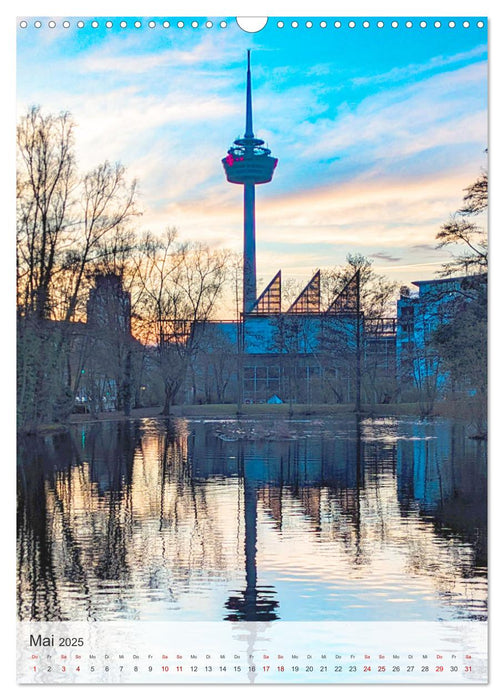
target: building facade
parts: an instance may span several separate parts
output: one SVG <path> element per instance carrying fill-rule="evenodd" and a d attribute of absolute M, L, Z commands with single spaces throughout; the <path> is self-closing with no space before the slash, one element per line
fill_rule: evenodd
<path fill-rule="evenodd" d="M 436 331 L 450 323 L 471 304 L 477 302 L 478 296 L 485 291 L 487 282 L 486 274 L 424 280 L 412 282 L 419 289 L 415 294 L 404 288 L 397 303 L 397 331 L 396 344 L 398 381 L 404 393 L 412 389 L 429 395 L 446 394 L 454 389 L 452 378 L 440 360 L 439 353 L 434 342 Z"/>

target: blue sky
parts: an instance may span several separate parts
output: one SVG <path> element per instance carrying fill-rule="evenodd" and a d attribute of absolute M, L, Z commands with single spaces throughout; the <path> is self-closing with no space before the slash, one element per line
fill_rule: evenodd
<path fill-rule="evenodd" d="M 62 18 L 54 18 L 57 27 L 34 29 L 32 17 L 27 28 L 18 31 L 17 98 L 20 113 L 33 103 L 48 111 L 70 110 L 77 122 L 76 145 L 80 166 L 85 171 L 105 159 L 122 162 L 139 182 L 142 216 L 136 227 L 160 233 L 166 226 L 176 226 L 182 238 L 205 241 L 210 245 L 240 250 L 242 238 L 242 187 L 227 184 L 220 161 L 233 140 L 244 131 L 245 49 L 252 48 L 255 132 L 280 160 L 272 183 L 257 188 L 257 237 L 258 273 L 266 283 L 281 265 L 284 275 L 307 281 L 314 269 L 343 263 L 348 252 L 360 252 L 374 258 L 378 270 L 401 282 L 432 277 L 449 253 L 435 249 L 435 235 L 441 223 L 460 206 L 463 191 L 486 165 L 487 129 L 487 30 L 472 17 L 466 29 L 459 18 L 451 29 L 445 16 L 437 29 L 431 17 L 424 29 L 416 17 L 410 29 L 400 17 L 396 29 L 386 17 L 380 29 L 375 16 L 367 29 L 358 18 L 353 29 L 344 18 L 341 27 L 320 27 L 317 17 L 309 29 L 299 17 L 299 26 L 278 28 L 275 17 L 257 34 L 245 34 L 230 17 L 225 28 L 204 26 L 207 18 L 197 18 L 198 28 L 189 25 L 195 18 L 175 18 L 166 29 L 159 18 L 124 18 L 128 26 L 121 29 L 119 17 L 112 17 L 113 28 L 105 28 L 105 18 L 97 17 L 98 28 L 91 27 L 91 18 L 83 18 L 86 26 L 62 28 Z"/>

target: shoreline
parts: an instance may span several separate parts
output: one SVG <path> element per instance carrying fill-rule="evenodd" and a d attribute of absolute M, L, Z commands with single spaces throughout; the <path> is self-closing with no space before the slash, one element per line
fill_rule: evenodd
<path fill-rule="evenodd" d="M 243 405 L 239 413 L 237 404 L 207 404 L 203 405 L 185 405 L 173 406 L 169 416 L 163 415 L 161 406 L 133 409 L 128 417 L 122 412 L 99 413 L 97 417 L 89 414 L 73 414 L 67 424 L 77 424 L 85 422 L 129 420 L 138 420 L 144 418 L 157 418 L 163 420 L 171 418 L 210 418 L 226 420 L 233 419 L 266 418 L 278 418 L 289 419 L 298 416 L 308 417 L 315 416 L 342 416 L 349 417 L 357 415 L 353 405 L 347 404 L 329 405 L 325 404 L 311 405 L 301 404 L 293 405 L 290 411 L 288 404 L 271 405 L 267 404 L 255 404 Z M 376 407 L 362 406 L 361 415 L 366 417 L 394 415 L 418 415 L 418 405 L 410 404 L 393 404 Z"/>
<path fill-rule="evenodd" d="M 253 404 L 243 405 L 239 414 L 236 404 L 206 404 L 204 405 L 183 405 L 173 406 L 170 416 L 162 415 L 162 406 L 156 406 L 133 409 L 129 415 L 119 411 L 100 413 L 96 415 L 86 414 L 72 414 L 65 422 L 41 424 L 18 431 L 20 435 L 44 435 L 65 432 L 75 425 L 91 423 L 133 421 L 149 418 L 163 420 L 171 418 L 208 418 L 225 420 L 240 419 L 282 419 L 287 420 L 299 417 L 313 417 L 318 416 L 351 418 L 357 415 L 354 406 L 350 404 L 329 405 L 325 404 L 295 404 L 289 409 L 289 404 Z M 430 415 L 423 415 L 417 403 L 363 405 L 360 414 L 363 418 L 386 417 L 412 417 L 422 420 L 440 417 L 465 420 L 469 423 L 472 416 L 467 403 L 463 404 L 459 401 L 446 401 L 436 404 Z"/>

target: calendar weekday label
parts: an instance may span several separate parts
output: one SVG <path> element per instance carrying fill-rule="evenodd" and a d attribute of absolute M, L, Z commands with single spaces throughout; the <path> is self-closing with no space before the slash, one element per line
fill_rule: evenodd
<path fill-rule="evenodd" d="M 321 623 L 316 626 L 309 623 L 162 623 L 123 622 L 115 623 L 21 623 L 18 628 L 18 680 L 22 683 L 147 683 L 213 682 L 218 683 L 281 683 L 285 682 L 346 683 L 356 682 L 389 683 L 409 681 L 427 683 L 485 683 L 487 679 L 486 648 L 487 623 L 389 623 Z"/>

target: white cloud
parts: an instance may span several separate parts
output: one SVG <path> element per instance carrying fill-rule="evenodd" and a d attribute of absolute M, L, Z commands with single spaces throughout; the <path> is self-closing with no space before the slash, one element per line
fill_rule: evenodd
<path fill-rule="evenodd" d="M 257 188 L 258 265 L 265 277 L 274 273 L 280 259 L 285 273 L 307 278 L 314 267 L 342 263 L 348 250 L 381 251 L 396 257 L 405 255 L 404 247 L 433 243 L 437 225 L 459 206 L 463 190 L 477 175 L 474 164 L 486 145 L 485 89 L 486 63 L 480 62 L 391 88 L 389 82 L 480 56 L 482 47 L 451 57 L 436 57 L 421 66 L 415 64 L 367 79 L 385 86 L 356 103 L 334 107 L 338 81 L 326 64 L 314 65 L 311 80 L 298 76 L 290 66 L 278 66 L 269 80 L 267 74 L 254 95 L 256 132 L 268 141 L 280 163 L 272 185 Z M 103 159 L 123 161 L 130 176 L 138 178 L 144 214 L 138 226 L 159 232 L 169 225 L 178 227 L 182 236 L 239 251 L 242 239 L 242 189 L 226 183 L 220 161 L 231 142 L 243 130 L 243 71 L 228 66 L 242 63 L 246 36 L 234 41 L 231 34 L 208 34 L 191 48 L 182 41 L 147 53 L 142 45 L 145 35 L 130 33 L 124 38 L 117 38 L 59 66 L 59 80 L 30 89 L 30 102 L 40 102 L 47 111 L 71 110 L 78 124 L 76 133 L 79 162 L 84 171 Z M 408 276 L 407 264 L 431 265 L 432 253 L 409 250 L 413 262 L 387 266 Z M 76 76 L 80 77 L 76 91 L 68 87 Z M 272 244 L 282 253 L 271 256 Z"/>
<path fill-rule="evenodd" d="M 189 34 L 178 31 L 175 44 L 173 30 L 156 29 L 164 39 L 161 43 L 146 40 L 145 34 L 130 32 L 113 37 L 105 44 L 84 54 L 76 63 L 76 69 L 82 73 L 111 73 L 129 78 L 133 76 L 144 75 L 155 72 L 159 75 L 162 70 L 182 70 L 204 66 L 216 70 L 232 61 L 243 61 L 244 35 L 238 30 L 229 29 L 226 34 L 212 33 L 203 33 L 198 42 L 188 29 Z M 159 45 L 168 47 L 159 50 Z M 235 41 L 237 36 L 242 41 Z"/>
<path fill-rule="evenodd" d="M 378 74 L 370 74 L 351 79 L 354 85 L 364 85 L 382 83 L 388 83 L 411 78 L 420 74 L 457 63 L 465 61 L 485 55 L 488 49 L 486 45 L 481 45 L 467 51 L 449 55 L 442 55 L 433 57 L 427 62 L 416 64 L 409 64 L 405 66 L 398 66 L 384 73 Z"/>
<path fill-rule="evenodd" d="M 332 154 L 349 153 L 352 148 L 363 150 L 367 158 L 396 157 L 439 145 L 463 142 L 476 138 L 486 143 L 486 132 L 485 105 L 481 95 L 481 87 L 485 85 L 486 73 L 486 63 L 478 63 L 453 71 L 441 74 L 402 88 L 385 90 L 367 97 L 354 107 L 342 105 L 338 114 L 332 119 L 322 119 L 304 124 L 303 156 L 325 156 Z"/>

